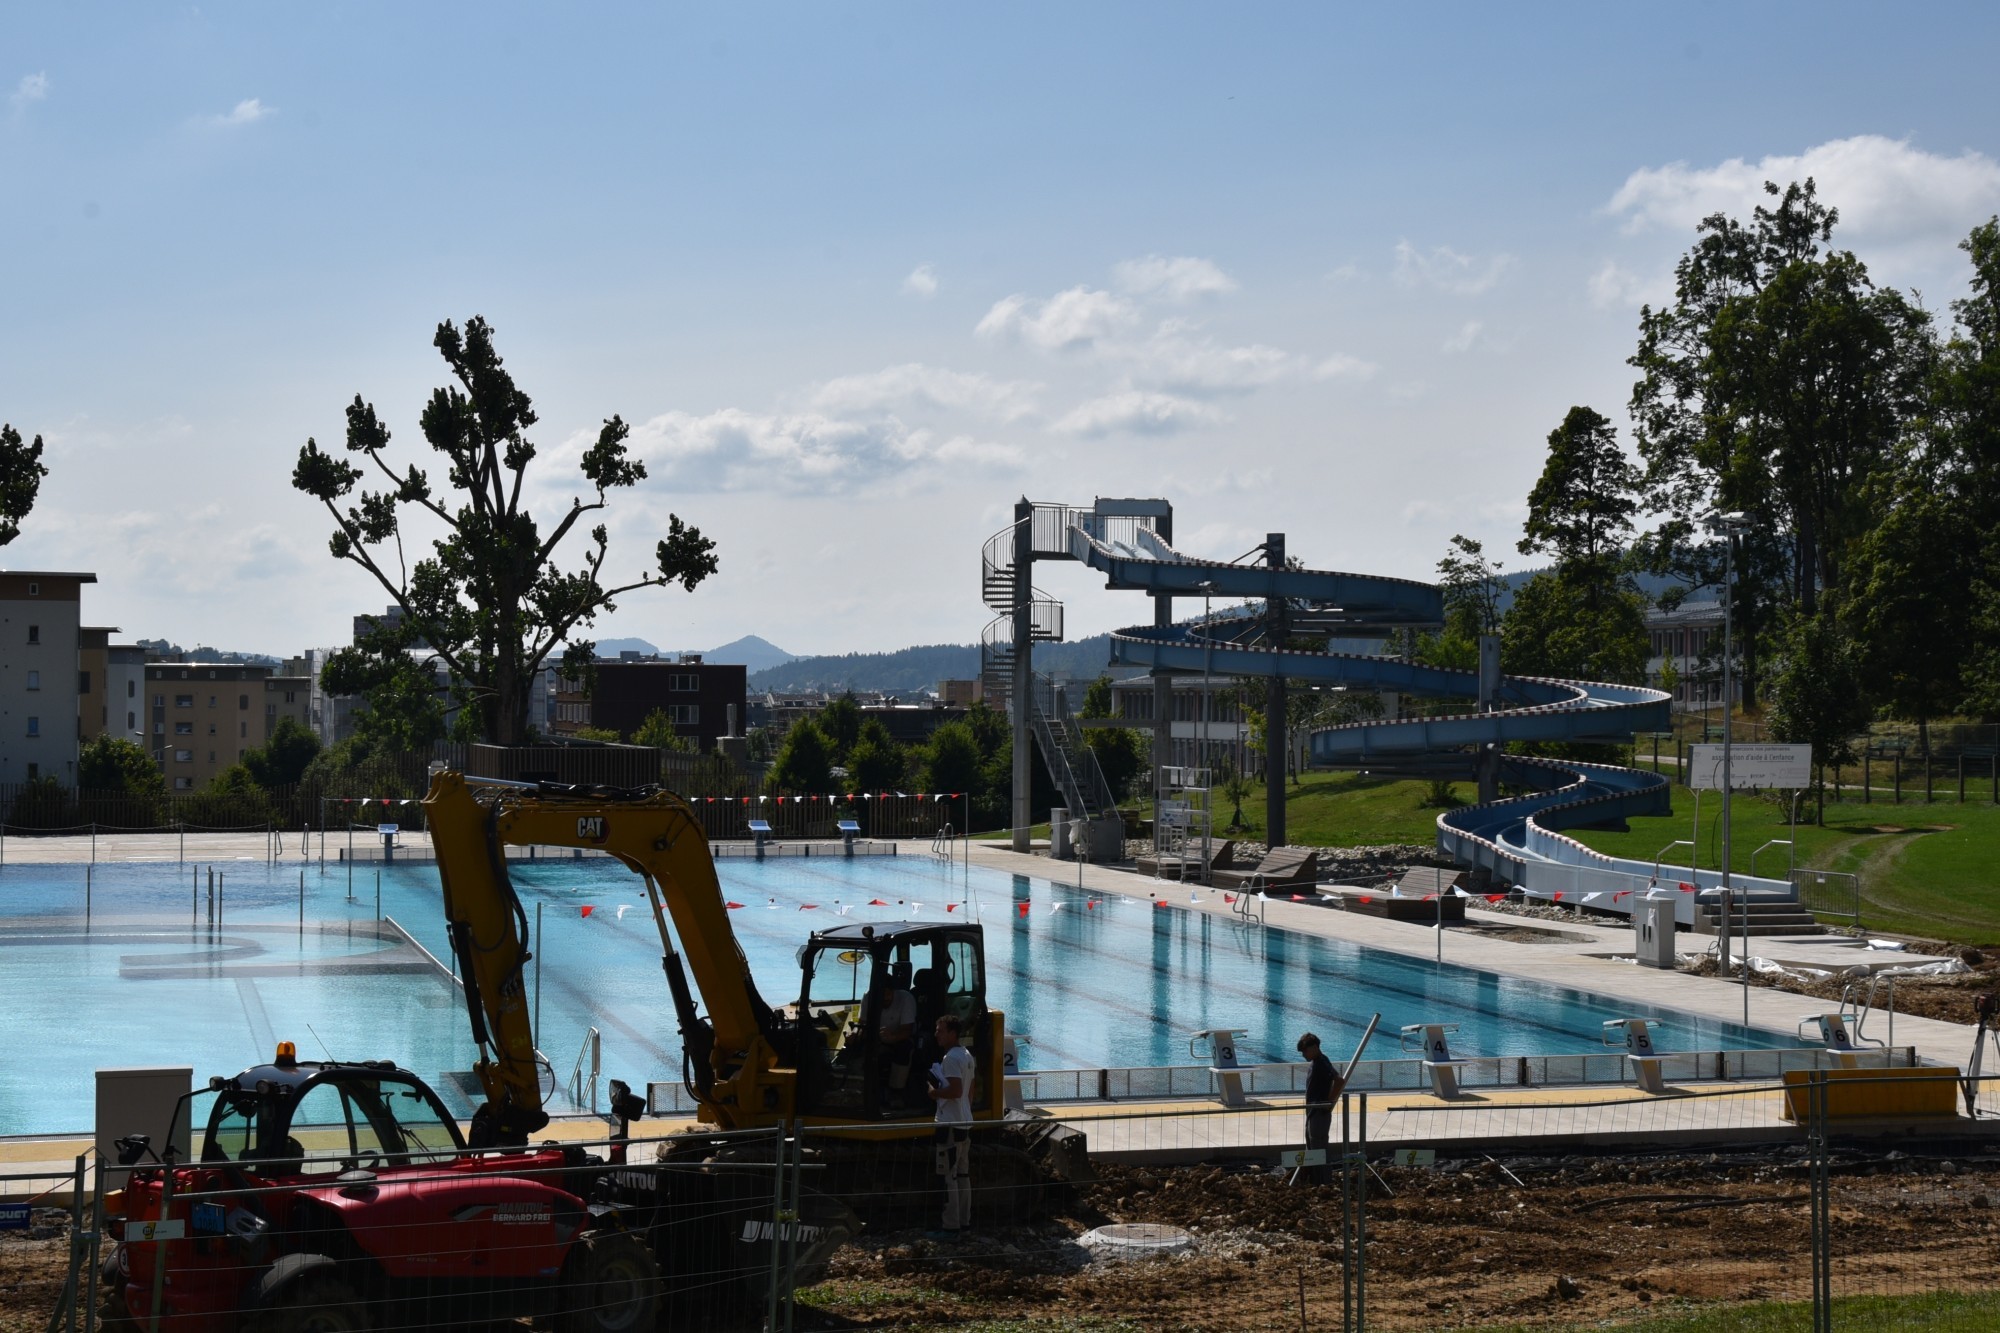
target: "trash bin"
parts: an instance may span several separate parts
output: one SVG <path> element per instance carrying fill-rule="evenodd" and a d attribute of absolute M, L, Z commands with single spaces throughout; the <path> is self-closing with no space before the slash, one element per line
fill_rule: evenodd
<path fill-rule="evenodd" d="M 1072 829 L 1067 808 L 1057 807 L 1050 810 L 1051 835 L 1050 844 L 1050 855 L 1057 859 L 1068 859 L 1072 853 L 1071 843 Z"/>

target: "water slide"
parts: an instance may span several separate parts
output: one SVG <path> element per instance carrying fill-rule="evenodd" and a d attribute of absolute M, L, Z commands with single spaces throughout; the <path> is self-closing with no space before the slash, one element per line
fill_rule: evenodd
<path fill-rule="evenodd" d="M 1506 754 L 1501 747 L 1516 741 L 1631 744 L 1635 732 L 1669 729 L 1670 695 L 1647 687 L 1498 675 L 1482 706 L 1479 674 L 1360 654 L 1279 649 L 1256 642 L 1265 622 L 1236 610 L 1204 621 L 1127 628 L 1112 634 L 1112 662 L 1146 669 L 1241 678 L 1282 677 L 1291 682 L 1473 701 L 1467 711 L 1317 728 L 1306 739 L 1313 765 L 1475 782 L 1483 759 L 1501 783 L 1527 793 L 1446 811 L 1437 818 L 1437 848 L 1466 868 L 1483 868 L 1534 896 L 1628 912 L 1636 902 L 1671 894 L 1681 923 L 1692 924 L 1696 892 L 1717 886 L 1720 873 L 1602 856 L 1561 831 L 1670 811 L 1670 783 L 1659 774 L 1622 767 Z M 1129 511 L 1165 502 L 1101 501 L 1089 508 L 1035 505 L 1034 557 L 1071 559 L 1105 575 L 1108 589 L 1213 599 L 1283 599 L 1291 634 L 1362 638 L 1443 621 L 1442 593 L 1432 585 L 1388 577 L 1196 559 L 1174 549 L 1159 530 L 1172 520 Z M 1761 896 L 1795 897 L 1788 881 L 1733 878 Z"/>

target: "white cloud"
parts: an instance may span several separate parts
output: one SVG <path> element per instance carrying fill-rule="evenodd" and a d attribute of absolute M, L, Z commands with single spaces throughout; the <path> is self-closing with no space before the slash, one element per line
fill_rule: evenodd
<path fill-rule="evenodd" d="M 1774 202 L 1762 190 L 1766 180 L 1782 186 L 1813 177 L 1821 201 L 1839 209 L 1841 221 L 1836 237 L 1849 230 L 1859 237 L 1889 241 L 1942 234 L 1954 242 L 2000 207 L 2000 162 L 1970 148 L 1954 158 L 1938 155 L 1880 135 L 1862 135 L 1819 144 L 1795 155 L 1769 155 L 1753 163 L 1737 157 L 1703 169 L 1681 162 L 1633 172 L 1604 208 L 1608 214 L 1624 217 L 1628 233 L 1657 228 L 1686 232 L 1707 215 L 1720 212 L 1744 219 L 1756 205 Z"/>
<path fill-rule="evenodd" d="M 11 108 L 17 112 L 24 110 L 28 105 L 46 99 L 50 86 L 50 81 L 43 71 L 23 76 L 9 98 Z"/>
<path fill-rule="evenodd" d="M 910 272 L 902 282 L 901 288 L 904 293 L 927 299 L 935 295 L 939 288 L 939 284 L 934 264 L 922 263 Z"/>
<path fill-rule="evenodd" d="M 1453 295 L 1470 296 L 1482 294 L 1494 287 L 1514 262 L 1512 255 L 1498 254 L 1485 257 L 1464 254 L 1442 245 L 1425 253 L 1406 241 L 1399 241 L 1395 249 L 1395 275 L 1398 281 L 1409 286 L 1427 286 Z"/>
<path fill-rule="evenodd" d="M 684 412 L 668 412 L 634 427 L 631 446 L 634 455 L 645 460 L 653 483 L 671 483 L 676 489 L 713 491 L 770 490 L 815 495 L 864 491 L 883 483 L 906 484 L 918 479 L 928 465 L 975 466 L 1006 470 L 1019 465 L 1023 456 L 1017 446 L 981 441 L 964 434 L 944 436 L 926 429 L 912 429 L 894 417 L 863 422 L 816 413 L 753 413 L 729 407 L 700 417 Z"/>
<path fill-rule="evenodd" d="M 1354 280 L 1363 276 L 1363 270 L 1357 265 L 1350 262 L 1341 265 L 1328 272 L 1325 276 L 1326 280 L 1333 282 L 1344 282 Z"/>
<path fill-rule="evenodd" d="M 1335 353 L 1320 361 L 1313 371 L 1313 378 L 1322 381 L 1348 379 L 1365 381 L 1372 378 L 1378 371 L 1376 363 L 1345 353 Z"/>
<path fill-rule="evenodd" d="M 1483 328 L 1482 321 L 1472 320 L 1464 323 L 1461 328 L 1442 344 L 1442 350 L 1449 354 L 1460 354 L 1468 351 L 1479 341 Z"/>
<path fill-rule="evenodd" d="M 1136 322 L 1137 312 L 1131 303 L 1109 292 L 1078 286 L 1041 301 L 1016 293 L 996 302 L 974 329 L 977 335 L 992 337 L 1015 337 L 1047 351 L 1089 346 Z"/>
<path fill-rule="evenodd" d="M 1151 338 L 1142 343 L 1110 343 L 1103 349 L 1108 357 L 1128 367 L 1133 380 L 1175 391 L 1197 394 L 1246 392 L 1298 373 L 1302 368 L 1296 358 L 1280 349 L 1261 344 L 1228 346 L 1207 337 L 1195 337 L 1191 326 L 1172 320 L 1164 322 Z"/>
<path fill-rule="evenodd" d="M 1114 265 L 1113 276 L 1122 289 L 1136 296 L 1158 296 L 1171 301 L 1184 302 L 1198 297 L 1226 294 L 1237 290 L 1238 284 L 1210 260 L 1194 257 L 1167 257 L 1152 255 Z"/>
<path fill-rule="evenodd" d="M 1055 429 L 1065 433 L 1095 437 L 1117 432 L 1157 435 L 1171 434 L 1190 427 L 1212 424 L 1223 419 L 1215 409 L 1199 402 L 1169 394 L 1132 389 L 1126 389 L 1084 402 L 1056 422 Z"/>
<path fill-rule="evenodd" d="M 219 126 L 235 126 L 253 123 L 275 113 L 276 109 L 264 106 L 259 99 L 251 98 L 239 102 L 228 112 L 210 117 L 210 123 Z"/>
<path fill-rule="evenodd" d="M 1600 308 L 1635 306 L 1647 302 L 1657 294 L 1663 296 L 1671 292 L 1671 283 L 1664 285 L 1647 279 L 1612 260 L 1606 260 L 1589 279 L 1588 290 L 1591 303 Z"/>
<path fill-rule="evenodd" d="M 1038 385 L 1029 382 L 997 380 L 982 373 L 963 372 L 916 363 L 906 363 L 874 372 L 838 377 L 819 386 L 810 399 L 813 406 L 829 412 L 866 414 L 916 406 L 932 409 L 972 411 L 1002 421 L 1014 421 L 1033 413 Z"/>

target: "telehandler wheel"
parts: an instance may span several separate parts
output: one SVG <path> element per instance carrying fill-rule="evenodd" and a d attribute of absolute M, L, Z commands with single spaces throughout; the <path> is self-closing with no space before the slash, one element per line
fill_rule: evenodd
<path fill-rule="evenodd" d="M 579 1240 L 564 1270 L 563 1312 L 555 1320 L 556 1333 L 646 1333 L 654 1327 L 658 1311 L 661 1282 L 660 1270 L 650 1250 L 637 1236 L 622 1232 L 608 1232 Z"/>
<path fill-rule="evenodd" d="M 365 1308 L 356 1291 L 345 1281 L 331 1274 L 306 1278 L 292 1285 L 281 1294 L 275 1304 L 257 1313 L 244 1323 L 245 1333 L 362 1333 L 370 1327 Z"/>

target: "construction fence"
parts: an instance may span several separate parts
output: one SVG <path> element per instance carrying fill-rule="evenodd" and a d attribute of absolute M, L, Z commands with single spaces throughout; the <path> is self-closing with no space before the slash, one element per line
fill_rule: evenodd
<path fill-rule="evenodd" d="M 1326 1109 L 1327 1146 L 1310 1150 L 1301 1104 L 1149 1109 L 1103 1104 L 972 1128 L 963 1143 L 927 1124 L 713 1134 L 632 1144 L 629 1163 L 609 1164 L 610 1142 L 478 1162 L 371 1157 L 346 1148 L 323 1159 L 182 1171 L 166 1216 L 120 1203 L 142 1193 L 106 1194 L 83 1159 L 51 1198 L 71 1238 L 47 1328 L 91 1331 L 110 1313 L 144 1329 L 156 1296 L 164 1313 L 190 1313 L 197 1302 L 306 1300 L 351 1321 L 312 1327 L 437 1328 L 470 1318 L 551 1317 L 560 1328 L 793 1329 L 863 1312 L 868 1327 L 939 1326 L 999 1315 L 1030 1319 L 1091 1317 L 1141 1328 L 1411 1330 L 1451 1327 L 1595 1327 L 1720 1306 L 1761 1308 L 1757 1328 L 1986 1330 L 2000 1325 L 2000 1165 L 1984 1132 L 2000 1111 L 2000 1086 L 1940 1069 L 1799 1070 L 1775 1086 L 1670 1088 L 1666 1096 L 1554 1091 L 1533 1100 L 1351 1092 Z M 449 1222 L 409 1210 L 362 1231 L 365 1206 L 385 1191 L 458 1190 L 471 1175 L 507 1181 L 515 1202 Z M 341 1201 L 352 1230 L 299 1207 L 304 1187 Z M 948 1216 L 950 1174 L 962 1179 L 966 1212 Z M 187 1318 L 162 1328 L 222 1327 Z"/>

